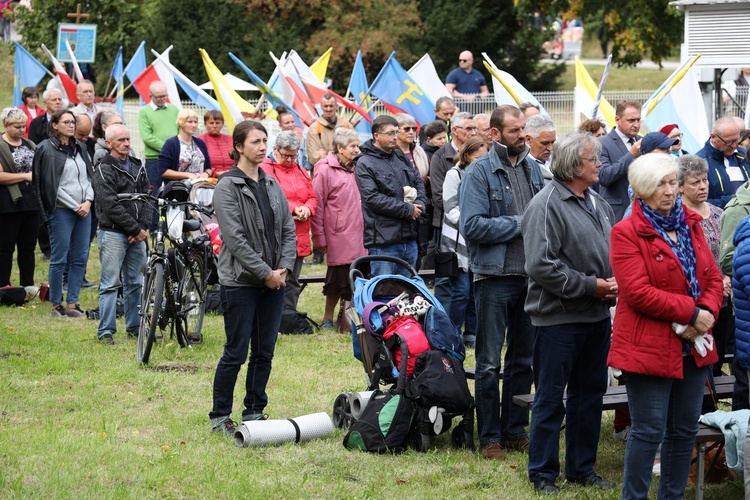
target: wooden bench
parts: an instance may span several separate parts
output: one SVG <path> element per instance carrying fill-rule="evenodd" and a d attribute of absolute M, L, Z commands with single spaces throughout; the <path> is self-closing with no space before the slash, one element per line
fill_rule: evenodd
<path fill-rule="evenodd" d="M 627 395 L 625 386 L 609 386 L 603 398 L 603 411 L 623 408 L 627 408 Z M 733 395 L 734 376 L 723 376 L 721 377 L 715 377 L 716 395 L 717 399 L 729 398 Z M 520 406 L 530 408 L 533 404 L 534 398 L 534 394 L 526 394 L 524 395 L 517 395 L 513 397 L 513 402 Z M 704 396 L 708 397 L 709 393 L 708 388 L 704 388 Z"/>

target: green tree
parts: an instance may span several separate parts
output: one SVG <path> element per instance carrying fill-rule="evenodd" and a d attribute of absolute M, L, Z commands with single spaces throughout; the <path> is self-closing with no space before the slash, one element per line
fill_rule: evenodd
<path fill-rule="evenodd" d="M 611 48 L 614 62 L 623 65 L 634 65 L 647 58 L 658 64 L 671 54 L 683 39 L 684 25 L 684 13 L 673 6 L 669 6 L 669 0 L 622 0 L 615 2 L 608 0 L 570 0 L 566 2 L 548 0 L 546 3 L 555 5 L 566 12 L 564 16 L 568 19 L 579 17 L 586 22 L 590 20 L 597 22 L 601 19 L 605 36 L 614 43 Z"/>
<path fill-rule="evenodd" d="M 541 48 L 546 36 L 532 28 L 532 1 L 520 0 L 516 7 L 513 0 L 440 0 L 434 1 L 420 0 L 420 10 L 425 23 L 425 35 L 421 43 L 421 51 L 430 54 L 441 77 L 445 78 L 450 70 L 456 67 L 458 54 L 465 49 L 474 53 L 474 67 L 482 72 L 490 82 L 482 62 L 481 52 L 486 52 L 499 68 L 510 73 L 530 91 L 545 90 L 555 90 L 559 84 L 558 79 L 564 69 L 561 65 L 543 65 L 539 63 L 543 53 Z"/>
<path fill-rule="evenodd" d="M 23 45 L 42 62 L 50 64 L 40 46 L 43 42 L 54 54 L 56 50 L 58 24 L 72 22 L 66 14 L 76 12 L 76 7 L 79 2 L 83 13 L 88 13 L 89 17 L 81 22 L 97 25 L 96 58 L 95 68 L 97 77 L 97 93 L 101 94 L 104 90 L 118 49 L 122 45 L 126 64 L 128 59 L 128 55 L 133 53 L 145 35 L 145 24 L 142 20 L 150 17 L 152 2 L 145 0 L 131 0 L 127 1 L 117 0 L 60 0 L 53 2 L 49 1 L 32 3 L 34 10 L 30 11 L 22 7 L 16 8 Z"/>

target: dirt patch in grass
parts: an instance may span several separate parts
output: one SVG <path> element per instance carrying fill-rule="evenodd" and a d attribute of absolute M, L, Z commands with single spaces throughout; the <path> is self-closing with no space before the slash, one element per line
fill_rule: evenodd
<path fill-rule="evenodd" d="M 170 372 L 193 373 L 198 373 L 198 366 L 189 364 L 180 364 L 165 363 L 155 366 L 148 366 L 147 369 L 158 372 Z"/>

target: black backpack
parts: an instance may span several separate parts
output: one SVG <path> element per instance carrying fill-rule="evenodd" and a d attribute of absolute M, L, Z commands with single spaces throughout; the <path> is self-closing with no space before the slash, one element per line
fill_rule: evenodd
<path fill-rule="evenodd" d="M 416 362 L 414 373 L 407 386 L 407 395 L 423 408 L 437 406 L 451 412 L 464 412 L 473 406 L 474 400 L 470 393 L 461 361 L 449 354 L 438 350 L 430 350 L 419 355 Z"/>
<path fill-rule="evenodd" d="M 282 314 L 279 332 L 283 334 L 313 334 L 313 325 L 316 329 L 320 329 L 319 325 L 307 316 L 307 313 L 295 311 L 284 311 Z"/>
<path fill-rule="evenodd" d="M 26 302 L 27 294 L 26 290 L 22 287 L 9 286 L 0 287 L 0 305 L 4 305 L 8 306 L 13 305 L 21 306 Z"/>

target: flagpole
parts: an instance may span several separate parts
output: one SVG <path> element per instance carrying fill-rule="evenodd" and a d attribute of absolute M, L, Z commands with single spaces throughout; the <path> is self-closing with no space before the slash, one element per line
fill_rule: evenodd
<path fill-rule="evenodd" d="M 610 69 L 613 56 L 614 55 L 610 54 L 606 63 L 600 83 L 598 89 L 596 98 L 592 112 L 590 118 L 592 119 L 596 119 L 601 101 L 604 87 L 608 78 L 608 74 Z"/>

